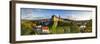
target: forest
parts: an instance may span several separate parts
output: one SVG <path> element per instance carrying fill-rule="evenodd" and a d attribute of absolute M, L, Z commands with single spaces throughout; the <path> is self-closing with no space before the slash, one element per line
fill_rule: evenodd
<path fill-rule="evenodd" d="M 91 20 L 81 21 L 77 21 L 66 19 L 64 19 L 54 16 L 53 15 L 51 19 L 47 19 L 33 20 L 21 20 L 21 35 L 38 35 L 51 34 L 62 34 L 75 33 L 88 33 L 92 32 L 92 18 Z"/>

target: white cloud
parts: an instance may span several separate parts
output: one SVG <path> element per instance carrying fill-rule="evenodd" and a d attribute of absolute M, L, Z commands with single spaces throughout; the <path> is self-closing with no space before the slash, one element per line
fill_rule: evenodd
<path fill-rule="evenodd" d="M 68 19 L 73 20 L 89 20 L 93 18 L 91 16 L 93 15 L 87 14 L 81 14 L 79 15 L 75 15 L 67 16 Z"/>
<path fill-rule="evenodd" d="M 28 15 L 23 15 L 22 14 L 21 19 L 30 20 L 34 20 L 45 19 L 47 17 L 43 17 L 38 15 L 33 14 L 35 15 L 31 14 L 26 14 Z"/>

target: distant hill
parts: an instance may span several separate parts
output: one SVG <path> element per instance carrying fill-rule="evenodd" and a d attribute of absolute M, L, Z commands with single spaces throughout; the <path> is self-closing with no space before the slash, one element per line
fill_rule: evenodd
<path fill-rule="evenodd" d="M 61 18 L 60 16 L 58 17 L 54 15 L 52 15 L 54 16 L 50 18 L 38 17 L 30 17 L 20 19 L 22 20 L 30 20 L 37 21 L 41 21 L 45 19 L 49 20 L 47 21 L 52 21 L 52 18 L 55 17 L 57 19 L 64 21 L 69 21 L 80 22 L 84 22 L 89 21 L 89 19 L 85 20 L 75 20 L 70 18 L 72 17 L 68 18 Z M 91 20 L 91 19 L 90 18 L 90 20 Z"/>

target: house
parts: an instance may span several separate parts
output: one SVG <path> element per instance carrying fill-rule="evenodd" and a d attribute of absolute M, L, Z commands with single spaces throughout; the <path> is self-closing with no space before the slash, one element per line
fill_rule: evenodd
<path fill-rule="evenodd" d="M 48 26 L 42 26 L 42 32 L 45 33 L 49 33 L 50 32 Z"/>

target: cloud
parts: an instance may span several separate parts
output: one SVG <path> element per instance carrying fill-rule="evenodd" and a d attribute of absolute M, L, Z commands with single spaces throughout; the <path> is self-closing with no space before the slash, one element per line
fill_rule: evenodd
<path fill-rule="evenodd" d="M 84 15 L 80 14 L 82 15 L 74 15 L 68 16 L 65 18 L 72 20 L 78 20 L 76 21 L 81 20 L 88 20 L 92 19 L 91 16 L 92 15 Z"/>
<path fill-rule="evenodd" d="M 26 14 L 28 15 L 23 15 L 22 14 L 21 19 L 30 20 L 36 20 L 43 19 L 47 19 L 49 17 L 45 17 L 33 14 Z"/>

